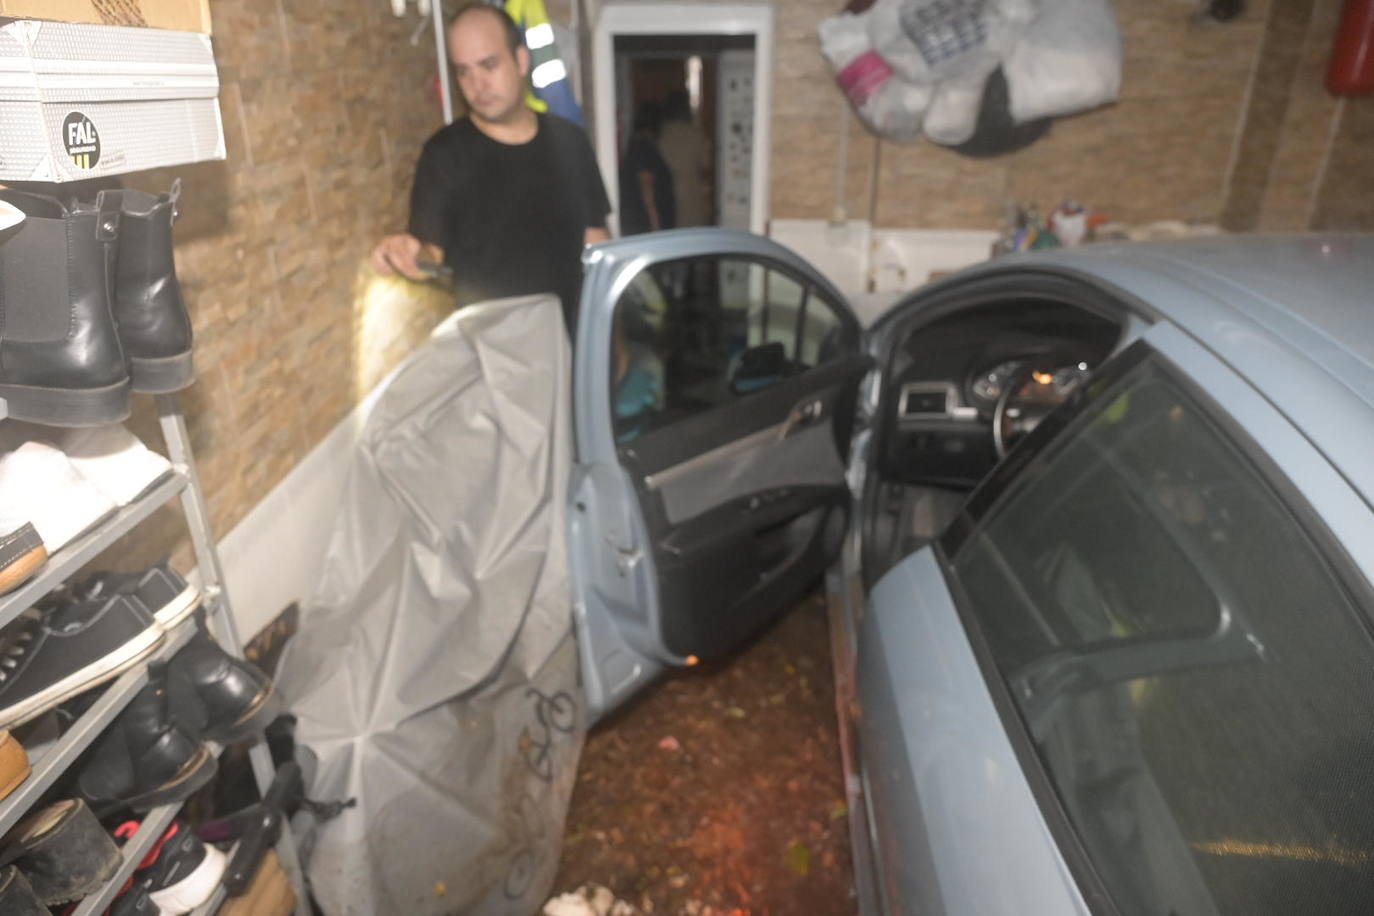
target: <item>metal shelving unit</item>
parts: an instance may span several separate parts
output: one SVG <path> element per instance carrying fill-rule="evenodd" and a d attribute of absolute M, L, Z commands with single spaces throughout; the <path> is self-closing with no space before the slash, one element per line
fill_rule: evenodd
<path fill-rule="evenodd" d="M 4 626 L 145 519 L 184 491 L 188 483 L 184 469 L 174 467 L 171 473 L 153 485 L 141 497 L 116 511 L 93 528 L 55 553 L 34 577 L 14 591 L 0 598 L 0 627 Z"/>
<path fill-rule="evenodd" d="M 190 445 L 190 437 L 176 397 L 172 394 L 160 394 L 155 397 L 160 423 L 169 458 L 175 468 L 185 475 L 190 484 L 182 492 L 182 504 L 197 561 L 203 592 L 214 597 L 215 614 L 206 614 L 207 627 L 222 647 L 242 657 L 242 644 L 233 618 L 229 595 L 223 584 L 224 578 Z M 288 821 L 276 846 L 277 855 L 296 893 L 296 916 L 312 916 L 294 839 Z M 259 740 L 249 749 L 249 758 L 260 793 L 265 794 L 276 773 L 266 741 Z"/>
<path fill-rule="evenodd" d="M 5 625 L 175 497 L 179 496 L 197 561 L 206 625 L 215 639 L 228 653 L 243 655 L 191 450 L 188 431 L 175 395 L 156 395 L 160 424 L 173 470 L 134 502 L 112 514 L 87 533 L 55 554 L 32 579 L 0 600 L 0 627 Z M 106 686 L 92 706 L 33 762 L 30 777 L 0 803 L 0 835 L 10 828 L 44 795 L 116 717 L 147 682 L 149 666 L 170 660 L 193 636 L 198 623 L 192 618 L 168 633 L 154 652 Z M 122 847 L 123 863 L 113 878 L 78 904 L 73 916 L 88 916 L 105 910 L 142 859 L 182 808 L 179 803 L 148 811 L 135 835 Z M 288 822 L 275 849 L 296 893 L 296 916 L 311 916 L 294 841 Z M 275 774 L 267 742 L 259 740 L 248 752 L 258 790 L 265 793 Z M 195 911 L 200 916 L 212 915 L 226 899 L 222 886 L 211 900 Z M 224 749 L 210 745 L 217 755 Z"/>
<path fill-rule="evenodd" d="M 74 911 L 72 916 L 90 916 L 104 911 L 143 858 L 171 823 L 181 808 L 181 804 L 172 804 L 156 808 L 146 813 L 135 835 L 126 842 L 122 850 L 123 862 L 112 878 L 99 890 L 83 899 Z"/>
<path fill-rule="evenodd" d="M 148 666 L 170 659 L 194 635 L 195 621 L 187 621 L 168 634 L 157 650 L 142 663 L 127 671 L 106 688 L 94 705 L 73 724 L 51 748 L 32 764 L 32 771 L 28 778 L 0 804 L 0 835 L 9 830 L 122 711 L 135 694 L 148 682 Z"/>

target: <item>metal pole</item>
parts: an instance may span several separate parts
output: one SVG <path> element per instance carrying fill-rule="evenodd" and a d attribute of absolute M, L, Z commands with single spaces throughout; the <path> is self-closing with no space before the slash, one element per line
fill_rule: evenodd
<path fill-rule="evenodd" d="M 182 495 L 182 505 L 196 558 L 204 595 L 207 600 L 206 624 L 222 647 L 241 657 L 242 645 L 233 616 L 215 543 L 215 539 L 191 449 L 189 433 L 178 400 L 174 394 L 160 394 L 155 396 L 162 431 L 169 459 L 189 483 Z M 277 854 L 297 897 L 296 916 L 311 916 L 312 911 L 293 835 L 287 825 L 276 845 Z M 260 792 L 265 793 L 275 774 L 266 739 L 259 739 L 249 750 L 250 763 Z"/>
<path fill-rule="evenodd" d="M 450 125 L 453 121 L 453 103 L 451 95 L 451 86 L 446 45 L 446 33 L 442 0 L 432 0 L 431 13 L 436 46 L 439 80 L 439 86 L 443 109 L 444 123 Z"/>

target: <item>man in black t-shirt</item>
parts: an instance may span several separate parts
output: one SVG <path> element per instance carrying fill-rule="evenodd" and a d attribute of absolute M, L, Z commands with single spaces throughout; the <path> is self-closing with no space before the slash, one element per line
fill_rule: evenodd
<path fill-rule="evenodd" d="M 610 208 L 589 142 L 581 129 L 558 116 L 534 113 L 525 103 L 525 81 L 531 62 L 516 25 L 504 11 L 481 2 L 462 7 L 449 25 L 449 53 L 469 114 L 440 130 L 426 142 L 415 171 L 408 232 L 384 237 L 372 254 L 376 268 L 422 280 L 421 260 L 441 262 L 452 269 L 460 306 L 492 298 L 544 292 L 559 294 L 569 334 L 574 330 L 581 283 L 582 246 L 607 239 L 606 218 Z"/>

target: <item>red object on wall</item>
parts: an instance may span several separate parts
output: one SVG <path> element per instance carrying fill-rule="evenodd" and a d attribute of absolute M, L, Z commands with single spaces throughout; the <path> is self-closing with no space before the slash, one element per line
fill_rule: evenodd
<path fill-rule="evenodd" d="M 1326 88 L 1333 94 L 1347 96 L 1374 93 L 1374 0 L 1345 0 L 1325 81 Z"/>

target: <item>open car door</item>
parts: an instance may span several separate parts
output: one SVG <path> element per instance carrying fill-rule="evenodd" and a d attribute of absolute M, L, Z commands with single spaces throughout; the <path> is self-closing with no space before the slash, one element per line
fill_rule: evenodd
<path fill-rule="evenodd" d="M 766 238 L 723 229 L 694 229 L 629 237 L 588 250 L 574 368 L 575 468 L 569 491 L 569 552 L 575 588 L 575 618 L 584 687 L 593 720 L 608 712 L 666 668 L 726 654 L 806 591 L 840 548 L 850 504 L 844 476 L 856 389 L 870 363 L 861 353 L 859 324 L 832 286 L 802 259 Z"/>

